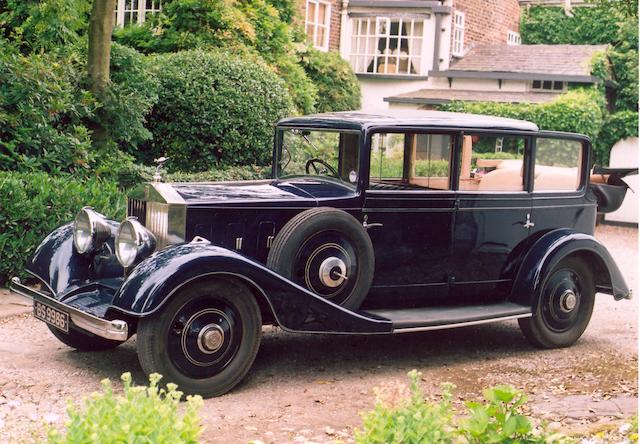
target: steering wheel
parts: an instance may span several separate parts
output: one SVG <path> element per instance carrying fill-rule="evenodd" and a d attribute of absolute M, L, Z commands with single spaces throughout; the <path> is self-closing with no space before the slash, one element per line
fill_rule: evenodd
<path fill-rule="evenodd" d="M 318 158 L 313 158 L 306 161 L 305 170 L 308 175 L 310 172 L 310 167 L 314 167 L 313 168 L 316 174 L 322 174 L 323 172 L 328 171 L 335 177 L 338 178 L 339 176 L 337 172 L 333 167 L 323 160 Z M 320 164 L 327 169 L 324 171 L 320 169 L 316 166 L 316 162 Z"/>

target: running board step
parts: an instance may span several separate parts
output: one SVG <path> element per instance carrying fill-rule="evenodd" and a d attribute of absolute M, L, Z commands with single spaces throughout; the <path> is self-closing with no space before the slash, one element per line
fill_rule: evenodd
<path fill-rule="evenodd" d="M 392 310 L 370 310 L 364 313 L 392 321 L 394 333 L 402 332 L 435 330 L 467 326 L 499 321 L 530 317 L 532 313 L 530 307 L 508 302 L 494 304 L 446 307 L 429 307 Z"/>

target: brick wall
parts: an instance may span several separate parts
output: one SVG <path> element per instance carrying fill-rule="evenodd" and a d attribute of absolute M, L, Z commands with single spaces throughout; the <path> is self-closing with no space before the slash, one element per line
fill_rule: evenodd
<path fill-rule="evenodd" d="M 507 31 L 519 31 L 520 7 L 518 0 L 453 0 L 453 9 L 465 13 L 465 28 L 464 43 L 465 51 L 475 44 L 482 43 L 498 43 L 507 44 Z"/>
<path fill-rule="evenodd" d="M 331 4 L 331 16 L 329 42 L 329 49 L 334 50 L 339 50 L 341 23 L 341 14 L 342 0 L 328 0 Z M 294 21 L 304 27 L 304 20 L 306 13 L 306 0 L 297 0 L 298 17 Z"/>

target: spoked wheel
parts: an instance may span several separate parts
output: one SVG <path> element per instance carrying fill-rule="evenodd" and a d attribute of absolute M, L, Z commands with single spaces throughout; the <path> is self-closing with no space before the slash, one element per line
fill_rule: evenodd
<path fill-rule="evenodd" d="M 571 345 L 582 335 L 590 320 L 593 309 L 595 297 L 595 289 L 592 276 L 583 261 L 577 258 L 567 258 L 561 262 L 550 274 L 542 290 L 536 311 L 533 317 L 519 320 L 520 327 L 528 340 L 535 345 L 544 348 L 552 348 L 565 347 Z"/>
<path fill-rule="evenodd" d="M 299 214 L 286 224 L 276 238 L 270 251 L 267 263 L 268 267 L 319 295 L 347 308 L 356 309 L 360 306 L 370 287 L 374 269 L 373 250 L 369 236 L 357 220 L 343 211 L 330 208 L 315 208 Z"/>
<path fill-rule="evenodd" d="M 174 382 L 186 393 L 196 393 L 206 397 L 216 396 L 226 393 L 242 380 L 252 365 L 259 347 L 261 328 L 260 310 L 252 294 L 240 283 L 220 279 L 213 281 L 200 281 L 181 290 L 158 315 L 141 319 L 138 329 L 138 355 L 143 370 L 148 374 L 155 372 L 164 375 L 167 381 Z"/>

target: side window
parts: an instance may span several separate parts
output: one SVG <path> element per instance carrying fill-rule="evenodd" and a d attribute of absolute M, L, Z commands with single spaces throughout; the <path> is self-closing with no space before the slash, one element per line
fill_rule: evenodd
<path fill-rule="evenodd" d="M 524 156 L 526 145 L 526 139 L 518 136 L 506 136 L 465 134 L 463 138 L 460 166 L 460 173 L 459 190 L 466 191 L 524 191 Z"/>
<path fill-rule="evenodd" d="M 538 138 L 536 142 L 535 171 L 534 169 L 534 191 L 575 191 L 579 189 L 580 185 L 583 145 L 581 141 L 563 139 L 545 138 Z"/>
<path fill-rule="evenodd" d="M 446 134 L 388 133 L 377 133 L 372 136 L 370 164 L 370 189 L 420 189 L 449 190 L 450 164 L 453 136 Z"/>

